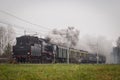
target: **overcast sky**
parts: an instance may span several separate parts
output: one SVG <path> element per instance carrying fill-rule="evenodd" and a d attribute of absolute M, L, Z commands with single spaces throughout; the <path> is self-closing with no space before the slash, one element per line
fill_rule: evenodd
<path fill-rule="evenodd" d="M 23 22 L 19 20 L 14 17 L 8 15 L 1 12 L 0 13 L 0 21 L 11 23 L 18 26 L 15 30 L 17 31 L 17 34 L 21 34 L 23 33 L 25 29 L 27 29 L 26 31 L 34 33 L 34 32 L 38 32 L 42 34 L 46 33 L 47 32 L 51 29 L 55 28 L 62 29 L 60 28 L 65 28 L 69 26 L 73 26 L 80 30 L 80 35 L 82 36 L 87 34 L 96 36 L 101 35 L 107 37 L 107 38 L 115 41 L 120 34 L 120 0 L 0 0 L 0 9 L 16 16 L 23 19 L 36 24 L 41 25 L 41 27 L 39 26 L 34 26 L 25 22 Z M 47 27 L 48 28 L 50 29 L 46 29 Z M 46 28 L 44 28 L 45 26 Z"/>

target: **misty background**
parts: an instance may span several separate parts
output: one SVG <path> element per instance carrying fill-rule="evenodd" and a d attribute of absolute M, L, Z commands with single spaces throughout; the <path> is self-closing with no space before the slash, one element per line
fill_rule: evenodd
<path fill-rule="evenodd" d="M 101 54 L 103 54 L 107 57 L 107 61 L 111 61 L 109 62 L 112 63 L 113 57 L 111 57 L 111 54 L 113 49 L 112 48 L 117 46 L 116 40 L 117 42 L 120 32 L 120 22 L 119 24 L 120 18 L 120 1 L 118 0 L 71 0 L 67 1 L 63 0 L 50 0 L 52 1 L 46 0 L 0 0 L 0 27 L 5 27 L 4 32 L 7 32 L 8 34 L 12 34 L 13 43 L 9 42 L 9 39 L 7 43 L 15 44 L 15 36 L 17 37 L 26 34 L 33 35 L 45 38 L 50 38 L 53 43 L 65 45 L 65 46 L 70 45 L 75 48 L 79 49 L 86 50 L 92 53 L 96 53 L 97 51 Z M 8 27 L 12 28 L 11 32 L 9 31 Z M 13 35 L 14 32 L 14 37 Z M 2 38 L 1 41 L 2 43 Z"/>

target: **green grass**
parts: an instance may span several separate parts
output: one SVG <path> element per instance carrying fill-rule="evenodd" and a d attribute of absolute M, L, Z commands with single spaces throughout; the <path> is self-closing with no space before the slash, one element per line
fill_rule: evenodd
<path fill-rule="evenodd" d="M 94 64 L 96 65 L 90 64 L 78 64 L 80 65 L 74 64 L 68 64 L 70 65 L 66 64 L 0 64 L 0 80 L 120 80 L 120 65 L 103 65 L 105 64 L 100 65 Z"/>

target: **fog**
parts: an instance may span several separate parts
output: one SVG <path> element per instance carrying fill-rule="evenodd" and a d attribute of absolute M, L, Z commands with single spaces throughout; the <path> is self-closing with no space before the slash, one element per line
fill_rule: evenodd
<path fill-rule="evenodd" d="M 112 41 L 107 39 L 106 37 L 102 36 L 96 36 L 90 35 L 86 35 L 82 37 L 81 37 L 77 46 L 76 46 L 79 50 L 79 48 L 83 50 L 85 50 L 91 53 L 96 54 L 96 53 L 106 56 L 106 63 L 113 63 L 113 55 L 111 54 L 113 49 Z"/>
<path fill-rule="evenodd" d="M 112 49 L 111 48 L 112 45 L 116 46 L 116 40 L 119 36 L 120 32 L 120 1 L 118 0 L 58 0 L 54 0 L 50 1 L 46 0 L 0 0 L 0 21 L 1 21 L 15 25 L 14 28 L 17 34 L 17 36 L 23 35 L 25 30 L 28 34 L 33 34 L 38 33 L 40 37 L 41 36 L 45 37 L 48 32 L 47 36 L 51 37 L 51 42 L 66 46 L 75 47 L 79 49 L 83 49 L 88 51 L 92 53 L 96 53 L 98 50 L 102 51 L 98 53 L 106 55 L 110 53 Z M 75 29 L 70 30 L 70 29 L 66 28 L 69 26 L 74 26 Z M 49 32 L 50 29 L 54 29 L 53 31 Z M 97 45 L 98 48 L 97 48 L 92 45 Z M 68 32 L 66 32 L 67 30 L 68 29 Z M 56 32 L 58 33 L 53 33 Z"/>

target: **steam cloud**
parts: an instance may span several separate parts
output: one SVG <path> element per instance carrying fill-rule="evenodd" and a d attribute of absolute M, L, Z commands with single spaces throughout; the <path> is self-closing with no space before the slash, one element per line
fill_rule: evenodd
<path fill-rule="evenodd" d="M 67 29 L 63 29 L 59 30 L 55 29 L 50 32 L 47 36 L 47 37 L 50 41 L 50 42 L 55 44 L 64 46 L 69 47 L 73 47 L 71 48 L 75 47 L 79 40 L 79 30 L 77 30 L 73 27 L 68 27 Z"/>
<path fill-rule="evenodd" d="M 91 53 L 96 54 L 96 53 L 106 56 L 106 63 L 113 63 L 114 61 L 113 60 L 113 56 L 111 54 L 113 49 L 112 42 L 112 41 L 107 39 L 107 38 L 102 36 L 94 37 L 92 36 L 94 35 L 90 36 L 91 35 L 87 35 L 83 37 L 82 37 L 79 42 L 77 46 L 76 45 L 77 49 L 81 48 L 79 49 L 85 50 Z"/>
<path fill-rule="evenodd" d="M 113 63 L 113 58 L 111 54 L 113 46 L 112 48 L 112 41 L 106 39 L 106 37 L 101 36 L 95 37 L 88 35 L 85 36 L 81 38 L 80 39 L 79 41 L 79 32 L 81 32 L 73 27 L 68 27 L 67 29 L 63 29 L 59 30 L 55 29 L 50 32 L 47 36 L 46 38 L 49 39 L 50 42 L 55 44 L 64 46 L 73 48 L 81 50 L 84 50 L 94 54 L 98 53 L 99 54 L 106 56 L 106 62 L 109 63 Z"/>

